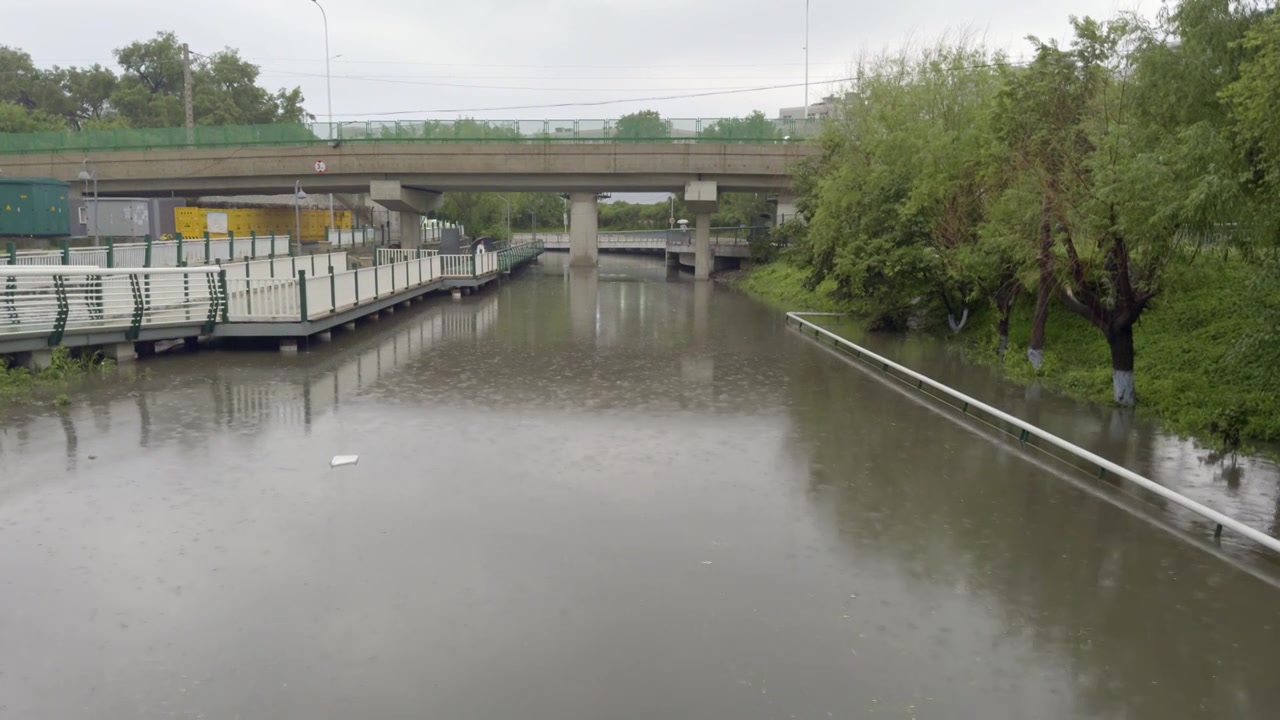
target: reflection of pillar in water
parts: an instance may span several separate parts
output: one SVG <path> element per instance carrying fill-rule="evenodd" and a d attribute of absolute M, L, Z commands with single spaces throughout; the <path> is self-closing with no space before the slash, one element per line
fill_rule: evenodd
<path fill-rule="evenodd" d="M 703 348 L 707 340 L 709 320 L 709 308 L 713 287 L 713 283 L 695 283 L 693 287 L 693 334 L 692 343 L 694 347 Z"/>
<path fill-rule="evenodd" d="M 78 439 L 74 424 L 67 409 L 61 409 L 58 414 L 66 439 L 66 448 L 67 470 L 69 472 L 75 470 L 77 455 Z"/>
<path fill-rule="evenodd" d="M 595 341 L 597 327 L 599 278 L 597 268 L 568 268 L 569 296 L 569 309 L 571 321 L 572 335 L 575 340 Z"/>

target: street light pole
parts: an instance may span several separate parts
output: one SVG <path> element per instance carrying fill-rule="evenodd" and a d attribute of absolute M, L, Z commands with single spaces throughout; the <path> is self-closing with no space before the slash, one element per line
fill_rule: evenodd
<path fill-rule="evenodd" d="M 532 218 L 532 234 L 533 240 L 537 240 L 536 229 L 536 210 L 531 208 L 530 211 Z"/>
<path fill-rule="evenodd" d="M 295 182 L 295 190 L 294 194 L 295 206 L 295 233 L 294 242 L 295 250 L 294 255 L 301 255 L 300 205 L 300 201 L 307 197 L 306 193 L 302 190 L 300 180 Z"/>
<path fill-rule="evenodd" d="M 93 181 L 93 205 L 92 220 L 94 240 L 94 246 L 100 246 L 99 223 L 99 205 L 98 184 L 96 167 L 90 172 L 87 166 L 87 157 L 82 163 L 82 169 L 78 175 L 79 179 L 85 182 L 87 186 L 89 180 Z"/>
<path fill-rule="evenodd" d="M 806 0 L 805 7 L 805 48 L 804 46 L 805 57 L 804 105 L 804 119 L 809 120 L 809 30 L 810 0 Z"/>
<path fill-rule="evenodd" d="M 329 34 L 327 22 L 327 14 L 318 0 L 312 0 L 321 11 L 324 28 L 326 67 L 326 88 L 328 116 L 328 132 L 331 143 L 336 137 L 334 129 L 334 119 L 332 103 L 331 68 L 330 70 L 331 57 L 329 43 Z M 334 230 L 335 222 L 335 217 L 332 194 L 329 194 L 329 228 Z"/>

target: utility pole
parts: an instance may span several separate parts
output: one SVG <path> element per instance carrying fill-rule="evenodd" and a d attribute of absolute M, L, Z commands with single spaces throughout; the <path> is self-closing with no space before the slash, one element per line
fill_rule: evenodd
<path fill-rule="evenodd" d="M 186 134 L 186 140 L 189 145 L 194 145 L 194 123 L 193 100 L 193 82 L 189 46 L 184 43 L 183 48 L 183 58 L 184 88 L 183 92 Z"/>

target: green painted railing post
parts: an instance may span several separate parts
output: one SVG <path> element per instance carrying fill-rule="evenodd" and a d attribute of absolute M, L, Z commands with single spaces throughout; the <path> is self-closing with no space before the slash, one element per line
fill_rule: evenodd
<path fill-rule="evenodd" d="M 6 243 L 6 249 L 9 259 L 9 265 L 17 265 L 17 247 L 15 242 L 11 241 Z"/>
<path fill-rule="evenodd" d="M 326 243 L 332 243 L 331 234 L 331 230 L 330 226 L 325 226 L 325 231 L 324 238 Z"/>
<path fill-rule="evenodd" d="M 206 263 L 211 256 L 211 240 L 210 235 L 207 230 L 204 234 L 204 255 Z"/>
<path fill-rule="evenodd" d="M 294 240 L 291 234 L 287 236 L 288 246 L 288 253 L 291 257 L 296 255 L 294 244 Z"/>
<path fill-rule="evenodd" d="M 222 316 L 223 322 L 229 322 L 229 294 L 227 288 L 226 270 L 224 269 L 219 271 L 219 280 L 222 297 Z M 252 292 L 246 292 L 246 297 L 250 296 Z"/>
<path fill-rule="evenodd" d="M 111 238 L 107 238 L 107 253 L 106 260 L 108 269 L 111 269 L 115 267 L 114 256 L 114 240 Z"/>
<path fill-rule="evenodd" d="M 256 258 L 257 256 L 256 246 L 257 240 L 256 235 L 256 231 L 250 231 L 251 249 L 250 257 Z"/>
<path fill-rule="evenodd" d="M 70 255 L 69 253 L 70 249 L 68 240 L 65 239 L 60 241 L 61 251 L 61 264 L 65 266 L 70 265 Z"/>
<path fill-rule="evenodd" d="M 184 262 L 184 239 L 181 233 L 175 233 L 176 245 L 176 265 L 179 267 L 183 266 Z"/>
<path fill-rule="evenodd" d="M 308 310 L 306 276 L 306 270 L 299 270 L 297 273 L 299 289 L 300 317 L 302 322 L 307 323 L 309 314 Z"/>
<path fill-rule="evenodd" d="M 235 236 L 233 231 L 228 231 L 229 251 L 229 258 L 235 258 Z"/>
<path fill-rule="evenodd" d="M 151 267 L 152 263 L 152 238 L 149 234 L 145 236 L 144 262 L 143 267 Z"/>
<path fill-rule="evenodd" d="M 354 283 L 355 291 L 355 304 L 357 307 L 360 303 L 359 278 L 359 270 L 357 269 L 353 274 Z"/>
<path fill-rule="evenodd" d="M 329 273 L 331 294 L 331 311 L 336 313 L 336 276 L 331 264 L 328 269 Z"/>

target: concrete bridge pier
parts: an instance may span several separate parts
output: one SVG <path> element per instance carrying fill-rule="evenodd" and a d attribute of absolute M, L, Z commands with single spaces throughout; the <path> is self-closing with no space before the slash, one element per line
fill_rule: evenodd
<path fill-rule="evenodd" d="M 695 224 L 694 247 L 695 254 L 694 273 L 695 280 L 706 280 L 710 278 L 715 259 L 712 250 L 710 239 L 711 217 L 718 206 L 718 189 L 715 181 L 691 181 L 686 184 L 685 193 L 685 205 L 695 213 Z"/>
<path fill-rule="evenodd" d="M 571 267 L 596 267 L 598 263 L 598 218 L 597 195 L 593 193 L 579 193 L 570 193 L 570 252 L 569 263 Z"/>
<path fill-rule="evenodd" d="M 799 218 L 799 212 L 796 204 L 798 199 L 796 195 L 781 194 L 770 200 L 770 204 L 774 205 L 774 226 L 790 220 L 794 220 Z"/>
<path fill-rule="evenodd" d="M 370 198 L 376 203 L 398 214 L 400 229 L 400 242 L 402 248 L 417 248 L 421 242 L 421 217 L 438 208 L 442 202 L 442 195 L 430 191 L 405 187 L 397 180 L 377 180 L 370 183 Z"/>

